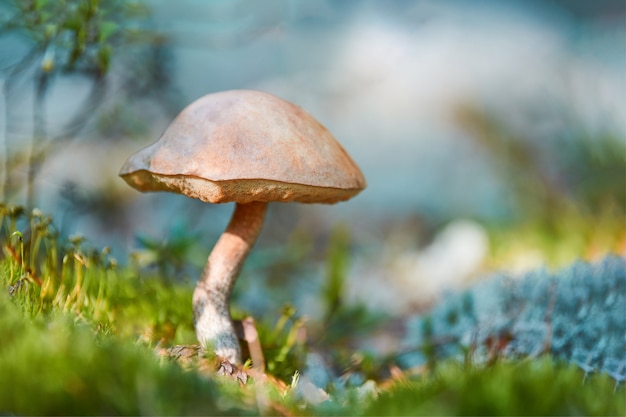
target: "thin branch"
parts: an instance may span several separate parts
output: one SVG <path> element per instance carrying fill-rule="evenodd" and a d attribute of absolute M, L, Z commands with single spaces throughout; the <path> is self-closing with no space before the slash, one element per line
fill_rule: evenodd
<path fill-rule="evenodd" d="M 106 95 L 107 85 L 108 87 L 107 79 L 103 74 L 97 73 L 94 78 L 91 90 L 87 97 L 79 108 L 81 109 L 64 127 L 61 132 L 48 140 L 48 143 L 51 143 L 73 138 L 91 121 L 95 112 L 102 103 Z"/>
<path fill-rule="evenodd" d="M 39 150 L 46 141 L 47 134 L 46 129 L 46 114 L 45 109 L 46 95 L 50 82 L 50 74 L 44 71 L 40 71 L 36 78 L 34 108 L 33 115 L 34 129 L 29 156 L 28 165 L 26 207 L 30 209 L 34 208 L 35 198 L 35 180 L 41 166 L 43 153 Z"/>
<path fill-rule="evenodd" d="M 8 173 L 9 153 L 9 149 L 7 136 L 8 130 L 8 113 L 6 85 L 6 81 L 0 78 L 0 143 L 2 143 L 4 149 L 0 153 L 4 153 L 4 158 L 5 160 L 0 173 L 0 201 L 5 201 L 8 184 Z"/>

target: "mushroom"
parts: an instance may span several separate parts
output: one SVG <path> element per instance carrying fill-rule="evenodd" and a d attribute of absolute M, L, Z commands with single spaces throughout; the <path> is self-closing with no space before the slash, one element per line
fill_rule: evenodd
<path fill-rule="evenodd" d="M 229 309 L 230 294 L 244 262 L 261 230 L 268 202 L 334 203 L 350 199 L 366 187 L 366 182 L 359 168 L 326 128 L 298 106 L 267 93 L 249 90 L 233 90 L 206 95 L 193 102 L 180 113 L 156 142 L 132 155 L 121 169 L 120 176 L 131 186 L 141 191 L 170 191 L 212 203 L 236 202 L 232 219 L 210 253 L 206 266 L 193 294 L 193 310 L 197 338 L 203 346 L 213 349 L 217 356 L 234 364 L 241 364 L 240 348 Z"/>

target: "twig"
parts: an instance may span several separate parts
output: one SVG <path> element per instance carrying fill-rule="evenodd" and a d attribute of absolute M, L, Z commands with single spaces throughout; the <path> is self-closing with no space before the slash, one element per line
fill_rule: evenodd
<path fill-rule="evenodd" d="M 35 88 L 35 96 L 33 117 L 34 127 L 34 134 L 31 143 L 31 148 L 29 153 L 28 164 L 26 208 L 34 208 L 35 190 L 35 179 L 41 164 L 41 152 L 37 150 L 46 142 L 46 122 L 45 101 L 46 95 L 49 85 L 50 76 L 48 72 L 42 70 L 37 74 Z"/>

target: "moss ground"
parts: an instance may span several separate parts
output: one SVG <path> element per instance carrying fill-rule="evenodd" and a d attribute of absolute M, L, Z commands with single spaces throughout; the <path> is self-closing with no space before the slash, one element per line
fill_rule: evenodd
<path fill-rule="evenodd" d="M 190 311 L 191 285 L 187 283 L 172 283 L 157 276 L 139 279 L 132 266 L 119 266 L 106 250 L 89 249 L 80 239 L 64 241 L 57 236 L 51 219 L 38 212 L 27 215 L 17 209 L 3 206 L 0 216 L 0 240 L 3 252 L 0 262 L 0 414 L 15 415 L 409 415 L 626 415 L 626 388 L 604 373 L 587 375 L 575 365 L 561 363 L 548 356 L 533 359 L 499 360 L 480 365 L 443 359 L 422 369 L 388 372 L 389 362 L 373 360 L 370 367 L 371 380 L 353 384 L 329 383 L 321 400 L 311 400 L 314 390 L 298 377 L 307 349 L 297 338 L 300 323 L 289 308 L 284 309 L 278 324 L 258 320 L 257 324 L 264 344 L 270 377 L 253 376 L 243 385 L 232 379 L 218 376 L 206 367 L 185 366 L 154 354 L 157 347 L 194 343 Z"/>

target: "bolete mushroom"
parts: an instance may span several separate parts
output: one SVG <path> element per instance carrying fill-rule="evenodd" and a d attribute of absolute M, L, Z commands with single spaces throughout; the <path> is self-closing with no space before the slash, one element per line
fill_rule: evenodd
<path fill-rule="evenodd" d="M 236 202 L 236 206 L 230 223 L 213 248 L 193 295 L 193 306 L 196 334 L 201 345 L 214 350 L 218 357 L 236 364 L 241 363 L 240 347 L 229 311 L 230 294 L 244 261 L 260 233 L 268 202 L 334 203 L 349 199 L 365 188 L 366 182 L 359 168 L 325 127 L 299 107 L 267 93 L 248 90 L 233 90 L 206 95 L 193 102 L 180 113 L 156 142 L 132 155 L 121 169 L 120 176 L 131 186 L 141 191 L 170 191 L 212 203 Z"/>

